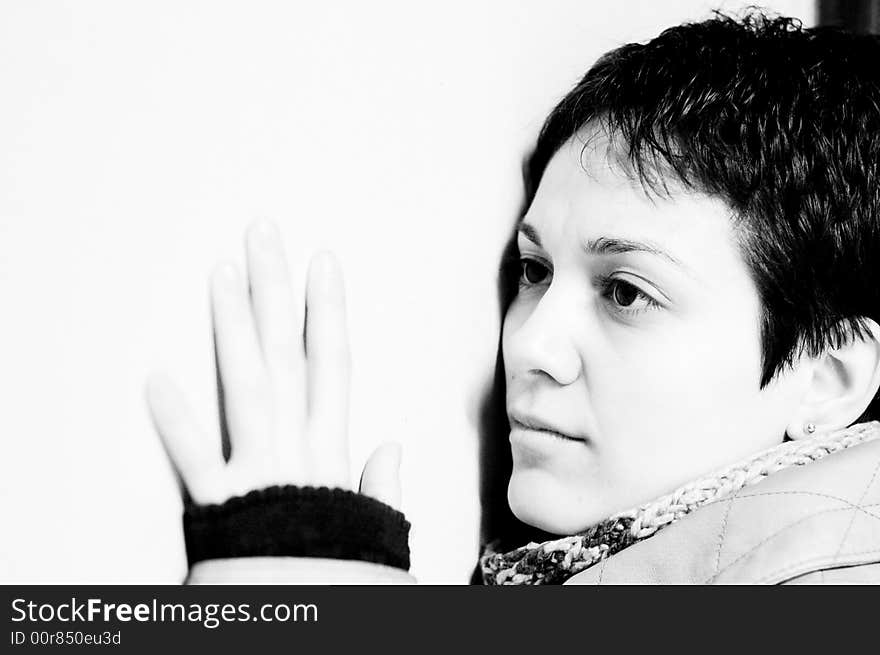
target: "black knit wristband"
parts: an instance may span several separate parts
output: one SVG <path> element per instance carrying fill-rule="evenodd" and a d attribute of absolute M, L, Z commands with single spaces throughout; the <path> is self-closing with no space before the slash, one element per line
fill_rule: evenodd
<path fill-rule="evenodd" d="M 203 560 L 238 557 L 278 556 L 318 557 L 359 560 L 388 565 L 408 570 L 410 565 L 408 538 L 410 525 L 402 513 L 371 497 L 338 488 L 287 485 L 270 487 L 232 498 L 219 505 L 190 506 L 185 509 L 183 520 L 187 557 L 190 565 Z"/>

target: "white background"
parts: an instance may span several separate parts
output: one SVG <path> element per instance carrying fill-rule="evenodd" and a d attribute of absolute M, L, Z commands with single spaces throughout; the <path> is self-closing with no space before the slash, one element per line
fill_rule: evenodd
<path fill-rule="evenodd" d="M 475 408 L 493 367 L 498 331 L 494 270 L 521 199 L 519 165 L 545 114 L 602 52 L 628 41 L 643 40 L 682 20 L 705 18 L 712 7 L 735 9 L 745 3 L 556 0 L 405 2 L 3 1 L 0 5 L 0 436 L 0 582 L 179 582 L 185 571 L 177 488 L 148 418 L 142 388 L 148 370 L 165 368 L 186 391 L 206 426 L 218 429 L 206 276 L 221 257 L 243 263 L 242 232 L 251 219 L 267 215 L 280 223 L 291 260 L 299 270 L 319 246 L 335 249 L 347 274 L 354 365 L 352 427 L 355 476 L 371 448 L 387 438 L 403 442 L 404 509 L 412 523 L 412 572 L 424 583 L 465 583 L 476 558 L 478 516 Z M 813 22 L 812 1 L 772 1 L 774 10 Z"/>

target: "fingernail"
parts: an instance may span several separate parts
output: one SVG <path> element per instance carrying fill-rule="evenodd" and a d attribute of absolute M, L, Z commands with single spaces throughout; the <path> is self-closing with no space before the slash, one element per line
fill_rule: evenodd
<path fill-rule="evenodd" d="M 330 286 L 339 286 L 339 281 L 342 277 L 341 270 L 338 261 L 333 253 L 328 250 L 324 250 L 315 255 L 313 263 L 315 267 L 315 271 L 324 284 Z"/>
<path fill-rule="evenodd" d="M 263 238 L 274 238 L 278 236 L 278 230 L 276 224 L 270 219 L 264 218 L 258 220 L 255 227 L 258 235 Z"/>
<path fill-rule="evenodd" d="M 147 399 L 150 406 L 154 409 L 161 413 L 168 413 L 173 405 L 174 396 L 172 392 L 173 384 L 168 376 L 162 372 L 154 372 L 148 376 L 146 385 Z"/>
<path fill-rule="evenodd" d="M 259 219 L 253 226 L 253 233 L 259 245 L 264 248 L 272 248 L 276 247 L 280 238 L 280 234 L 273 220 L 267 219 Z"/>
<path fill-rule="evenodd" d="M 331 253 L 325 250 L 326 251 L 320 251 L 314 255 L 314 265 L 316 269 L 316 272 L 323 276 L 325 276 L 332 272 L 334 265 L 333 257 Z"/>
<path fill-rule="evenodd" d="M 220 265 L 215 269 L 213 277 L 217 283 L 224 285 L 231 285 L 237 281 L 237 271 L 235 267 L 232 263 L 225 263 Z"/>

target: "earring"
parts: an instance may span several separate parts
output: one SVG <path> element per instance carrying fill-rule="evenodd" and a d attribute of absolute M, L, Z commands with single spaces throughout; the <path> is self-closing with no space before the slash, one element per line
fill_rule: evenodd
<path fill-rule="evenodd" d="M 807 434 L 811 434 L 815 433 L 816 429 L 815 423 L 809 422 L 807 424 L 806 422 L 804 429 Z"/>

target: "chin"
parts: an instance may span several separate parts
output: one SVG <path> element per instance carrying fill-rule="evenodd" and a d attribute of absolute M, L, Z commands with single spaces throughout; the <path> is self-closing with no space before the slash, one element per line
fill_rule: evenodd
<path fill-rule="evenodd" d="M 611 512 L 604 512 L 602 507 L 583 499 L 582 492 L 577 494 L 552 476 L 541 470 L 530 469 L 522 472 L 514 471 L 509 482 L 507 498 L 511 511 L 520 521 L 549 533 L 557 535 L 569 535 L 581 532 L 609 516 Z"/>

